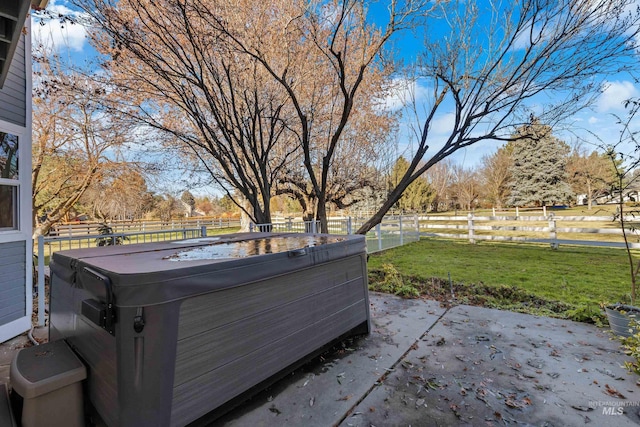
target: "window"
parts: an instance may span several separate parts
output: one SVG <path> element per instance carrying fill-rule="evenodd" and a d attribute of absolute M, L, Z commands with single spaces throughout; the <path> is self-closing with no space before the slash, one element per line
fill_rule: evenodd
<path fill-rule="evenodd" d="M 18 229 L 18 210 L 19 172 L 18 168 L 19 152 L 18 136 L 10 133 L 0 132 L 0 230 L 14 230 Z"/>

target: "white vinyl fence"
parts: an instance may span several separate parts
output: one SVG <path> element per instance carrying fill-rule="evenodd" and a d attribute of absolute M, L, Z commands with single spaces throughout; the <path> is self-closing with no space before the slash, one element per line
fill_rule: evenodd
<path fill-rule="evenodd" d="M 418 215 L 406 216 L 386 216 L 383 221 L 366 234 L 367 249 L 368 253 L 372 253 L 388 249 L 419 240 L 420 236 Z M 251 224 L 250 230 L 260 232 L 302 232 L 315 233 L 320 230 L 320 221 L 295 221 L 288 217 L 269 224 Z M 345 218 L 332 218 L 328 220 L 328 230 L 329 234 L 346 235 L 353 234 L 368 218 L 343 217 Z"/>
<path fill-rule="evenodd" d="M 624 248 L 621 230 L 618 223 L 614 222 L 612 216 L 556 216 L 552 214 L 540 216 L 476 216 L 471 213 L 465 216 L 446 216 L 432 215 L 419 217 L 421 236 L 465 239 L 472 243 L 480 240 L 533 242 L 538 243 L 548 243 L 552 248 L 557 248 L 561 245 L 577 245 L 615 247 Z M 631 228 L 626 231 L 630 239 L 630 247 L 636 249 L 640 248 L 638 233 L 635 229 L 638 225 L 638 219 L 631 217 L 626 218 Z M 588 223 L 599 223 L 597 227 L 587 227 Z"/>

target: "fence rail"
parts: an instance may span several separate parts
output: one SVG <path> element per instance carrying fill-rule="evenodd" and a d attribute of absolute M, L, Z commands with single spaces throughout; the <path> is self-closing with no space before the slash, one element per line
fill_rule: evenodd
<path fill-rule="evenodd" d="M 416 214 L 411 216 L 388 216 L 379 224 L 366 234 L 367 252 L 371 253 L 399 246 L 408 243 L 419 240 L 420 236 L 419 225 L 419 218 Z M 320 221 L 294 221 L 291 217 L 268 224 L 251 224 L 250 230 L 261 232 L 306 232 L 315 233 L 320 230 Z M 329 234 L 348 235 L 353 234 L 368 218 L 345 217 L 328 219 L 328 230 Z"/>
<path fill-rule="evenodd" d="M 116 233 L 158 231 L 170 229 L 183 229 L 207 227 L 213 229 L 240 227 L 240 220 L 231 218 L 213 218 L 191 217 L 189 218 L 182 218 L 165 221 L 158 220 L 150 221 L 113 221 L 104 223 L 96 222 L 67 223 L 54 225 L 49 233 L 49 237 L 59 237 L 64 236 L 68 237 L 92 235 L 98 233 L 100 228 L 106 224 Z"/>
<path fill-rule="evenodd" d="M 611 216 L 554 216 L 553 214 L 540 216 L 476 216 L 470 213 L 466 216 L 419 216 L 421 236 L 461 239 L 465 239 L 473 243 L 478 240 L 535 242 L 540 243 L 547 243 L 556 248 L 560 245 L 579 245 L 613 247 L 625 247 L 622 237 L 622 231 Z M 630 242 L 630 247 L 640 249 L 638 238 L 639 234 L 636 229 L 638 224 L 637 218 L 627 217 L 627 223 L 633 226 L 627 231 L 635 242 Z M 600 223 L 601 227 L 582 227 L 578 225 L 587 222 Z M 448 230 L 461 231 L 455 234 Z"/>

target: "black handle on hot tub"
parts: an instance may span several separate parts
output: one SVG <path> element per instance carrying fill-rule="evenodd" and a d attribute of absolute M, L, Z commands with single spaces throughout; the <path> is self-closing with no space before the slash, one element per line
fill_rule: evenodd
<path fill-rule="evenodd" d="M 112 290 L 112 286 L 110 278 L 88 267 L 84 267 L 83 271 L 90 278 L 100 282 L 104 285 L 106 302 L 104 305 L 104 313 L 100 313 L 100 326 L 112 335 L 115 335 L 116 312 L 114 298 Z"/>

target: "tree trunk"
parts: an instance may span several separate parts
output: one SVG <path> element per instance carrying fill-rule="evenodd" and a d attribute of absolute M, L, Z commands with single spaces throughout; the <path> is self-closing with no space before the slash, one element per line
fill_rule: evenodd
<path fill-rule="evenodd" d="M 328 221 L 326 207 L 326 203 L 325 198 L 323 193 L 318 199 L 317 207 L 316 212 L 316 217 L 320 222 L 320 233 L 328 233 Z"/>

